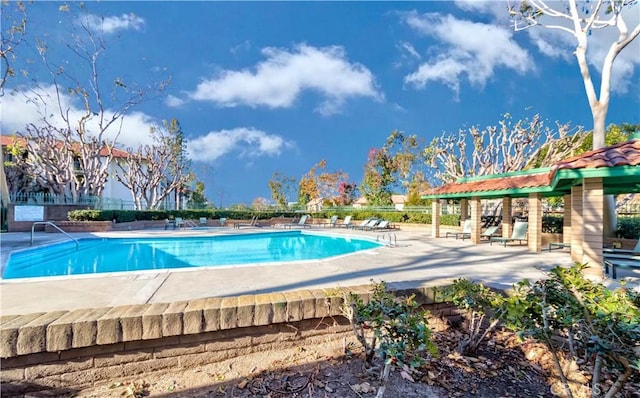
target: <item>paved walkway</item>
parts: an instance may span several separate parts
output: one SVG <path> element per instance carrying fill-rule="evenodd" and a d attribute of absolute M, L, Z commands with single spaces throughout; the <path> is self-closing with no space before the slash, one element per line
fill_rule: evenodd
<path fill-rule="evenodd" d="M 0 280 L 1 315 L 135 304 L 171 302 L 217 296 L 239 295 L 313 288 L 331 288 L 342 286 L 369 284 L 371 280 L 408 285 L 427 284 L 436 285 L 462 276 L 498 287 L 507 287 L 524 278 L 537 279 L 544 276 L 542 270 L 547 270 L 556 265 L 572 265 L 567 251 L 535 253 L 529 252 L 525 246 L 474 245 L 468 240 L 463 241 L 450 238 L 432 239 L 427 228 L 395 231 L 398 247 L 383 247 L 364 252 L 324 260 L 282 264 L 171 271 L 159 271 L 111 275 L 52 278 L 37 278 L 26 281 Z M 203 235 L 268 231 L 268 229 L 243 229 L 222 228 L 211 230 L 164 231 L 158 230 L 85 234 L 71 234 L 75 237 L 100 236 L 122 236 Z M 29 248 L 30 233 L 5 233 L 0 235 L 2 272 L 11 251 Z M 39 232 L 34 236 L 34 246 L 69 239 L 59 234 Z M 374 238 L 381 233 L 333 229 L 315 229 L 321 233 L 362 235 Z M 635 277 L 633 283 L 638 284 L 640 274 L 621 269 L 619 277 Z M 607 279 L 604 284 L 616 284 L 613 280 Z"/>

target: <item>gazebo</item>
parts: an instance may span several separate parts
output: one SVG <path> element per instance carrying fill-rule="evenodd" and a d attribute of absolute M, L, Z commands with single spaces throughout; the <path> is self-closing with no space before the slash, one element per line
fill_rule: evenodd
<path fill-rule="evenodd" d="M 432 237 L 440 237 L 441 199 L 461 200 L 461 219 L 470 218 L 472 222 L 471 243 L 480 244 L 481 232 L 481 199 L 502 199 L 502 237 L 511 236 L 512 204 L 513 199 L 524 198 L 528 199 L 528 249 L 539 253 L 542 249 L 542 198 L 562 195 L 564 203 L 563 245 L 570 246 L 572 260 L 582 263 L 588 263 L 592 273 L 602 276 L 604 225 L 606 215 L 603 196 L 640 192 L 640 133 L 635 133 L 629 141 L 591 151 L 557 162 L 551 167 L 462 179 L 422 193 L 422 199 L 434 199 L 432 203 Z M 466 211 L 470 207 L 470 216 Z"/>

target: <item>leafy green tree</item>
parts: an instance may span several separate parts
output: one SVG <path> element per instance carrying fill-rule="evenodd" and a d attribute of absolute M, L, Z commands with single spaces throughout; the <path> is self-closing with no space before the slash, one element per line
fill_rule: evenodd
<path fill-rule="evenodd" d="M 205 184 L 200 181 L 196 182 L 194 190 L 190 191 L 190 197 L 188 202 L 189 208 L 203 208 L 207 206 L 208 202 L 205 196 Z"/>
<path fill-rule="evenodd" d="M 289 177 L 282 175 L 277 171 L 275 171 L 271 179 L 268 183 L 270 189 L 272 194 L 272 198 L 276 204 L 280 208 L 286 208 L 288 205 L 288 199 L 289 195 L 295 187 L 296 181 L 295 177 Z"/>
<path fill-rule="evenodd" d="M 395 188 L 399 189 L 407 194 L 413 184 L 421 182 L 424 172 L 424 156 L 423 152 L 424 144 L 423 140 L 416 135 L 408 135 L 395 129 L 387 138 L 382 149 L 391 156 L 394 164 L 394 170 Z"/>
<path fill-rule="evenodd" d="M 367 200 L 368 204 L 374 206 L 388 206 L 392 204 L 391 195 L 392 197 L 392 186 L 395 182 L 394 174 L 397 169 L 396 164 L 391 156 L 383 149 L 372 148 L 369 152 L 366 164 L 362 183 L 360 185 L 360 190 Z"/>

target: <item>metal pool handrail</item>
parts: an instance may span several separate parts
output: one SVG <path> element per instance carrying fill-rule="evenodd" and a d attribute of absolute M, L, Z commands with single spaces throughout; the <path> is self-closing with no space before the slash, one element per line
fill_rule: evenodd
<path fill-rule="evenodd" d="M 34 231 L 36 225 L 49 225 L 53 227 L 66 236 L 74 241 L 76 245 L 76 251 L 80 250 L 79 249 L 79 244 L 78 240 L 74 238 L 55 224 L 49 221 L 45 221 L 47 222 L 34 222 L 32 225 L 31 232 L 30 245 L 33 245 L 33 241 Z"/>

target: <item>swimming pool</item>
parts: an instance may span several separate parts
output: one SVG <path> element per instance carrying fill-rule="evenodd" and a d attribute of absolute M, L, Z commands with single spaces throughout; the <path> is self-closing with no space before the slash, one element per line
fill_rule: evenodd
<path fill-rule="evenodd" d="M 300 231 L 189 237 L 135 238 L 94 238 L 80 239 L 78 251 L 74 242 L 67 242 L 11 253 L 2 279 L 11 279 L 71 275 L 111 273 L 116 272 L 175 269 L 186 268 L 232 266 L 322 259 L 382 246 L 377 242 L 340 236 L 312 234 Z"/>

